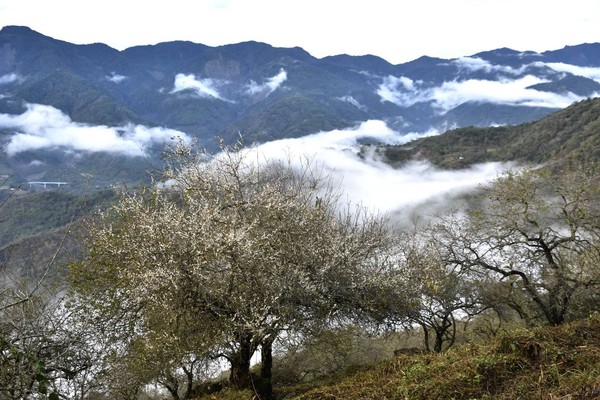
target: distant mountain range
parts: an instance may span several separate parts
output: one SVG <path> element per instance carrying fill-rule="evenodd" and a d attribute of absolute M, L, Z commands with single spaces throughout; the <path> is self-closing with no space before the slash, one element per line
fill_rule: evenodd
<path fill-rule="evenodd" d="M 4 150 L 0 155 L 0 175 L 11 175 L 14 182 L 55 181 L 83 182 L 93 175 L 95 184 L 139 180 L 146 171 L 155 167 L 158 153 L 176 135 L 183 140 L 198 140 L 203 146 L 214 148 L 216 135 L 232 142 L 240 134 L 248 141 L 263 142 L 354 126 L 369 119 L 382 120 L 401 134 L 474 126 L 482 127 L 520 123 L 537 120 L 572 103 L 600 95 L 600 43 L 586 44 L 540 53 L 499 49 L 450 60 L 425 57 L 403 64 L 393 65 L 378 57 L 341 55 L 317 59 L 300 48 L 275 48 L 265 43 L 249 42 L 216 47 L 181 41 L 134 47 L 119 51 L 102 44 L 76 45 L 45 36 L 26 27 L 6 26 L 0 32 L 0 139 Z"/>

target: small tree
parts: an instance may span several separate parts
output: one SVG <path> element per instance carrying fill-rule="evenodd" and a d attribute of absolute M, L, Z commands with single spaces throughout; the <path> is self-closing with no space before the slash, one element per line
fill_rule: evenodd
<path fill-rule="evenodd" d="M 600 261 L 600 192 L 599 177 L 596 170 L 569 172 L 556 177 L 534 170 L 521 172 L 509 172 L 484 189 L 487 201 L 481 209 L 470 211 L 468 215 L 444 219 L 431 230 L 431 238 L 439 249 L 445 263 L 469 270 L 473 274 L 504 283 L 503 297 L 509 295 L 508 302 L 521 316 L 530 320 L 541 320 L 552 325 L 560 324 L 570 317 L 572 301 L 593 288 L 597 291 L 600 284 L 600 276 L 597 266 Z"/>
<path fill-rule="evenodd" d="M 473 279 L 466 269 L 456 265 L 444 263 L 437 248 L 421 232 L 414 234 L 407 233 L 403 235 L 402 245 L 404 262 L 401 277 L 405 285 L 398 285 L 404 293 L 410 296 L 408 311 L 405 318 L 409 324 L 418 324 L 423 331 L 425 349 L 429 351 L 440 352 L 450 347 L 455 343 L 457 332 L 457 319 L 465 319 L 480 313 L 485 310 L 480 297 L 479 282 Z"/>
<path fill-rule="evenodd" d="M 290 161 L 257 162 L 248 156 L 252 153 L 224 148 L 220 155 L 194 154 L 191 148 L 177 147 L 166 173 L 166 185 L 123 195 L 119 203 L 90 226 L 89 254 L 83 262 L 73 265 L 74 282 L 88 302 L 103 312 L 125 322 L 136 335 L 161 337 L 175 334 L 196 345 L 195 355 L 223 356 L 231 365 L 230 382 L 235 388 L 251 388 L 250 361 L 255 350 L 262 349 L 262 377 L 266 381 L 264 397 L 271 397 L 272 345 L 283 331 L 298 332 L 336 319 L 347 319 L 376 308 L 381 300 L 379 285 L 393 241 L 384 220 L 370 215 L 362 208 L 351 209 L 340 205 L 340 194 L 309 161 L 296 166 Z"/>
<path fill-rule="evenodd" d="M 95 387 L 97 383 L 95 376 L 102 359 L 101 351 L 93 345 L 93 335 L 79 326 L 77 315 L 65 307 L 65 300 L 59 292 L 50 289 L 45 285 L 34 293 L 29 292 L 27 301 L 13 303 L 13 305 L 0 311 L 0 398 L 12 399 L 35 398 L 39 396 L 55 399 L 62 397 L 77 399 L 85 398 L 86 394 Z"/>

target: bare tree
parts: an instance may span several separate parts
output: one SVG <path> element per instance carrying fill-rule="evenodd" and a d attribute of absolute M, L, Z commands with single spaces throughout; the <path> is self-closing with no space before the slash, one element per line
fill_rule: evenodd
<path fill-rule="evenodd" d="M 450 347 L 455 343 L 457 334 L 457 319 L 466 319 L 483 312 L 486 308 L 482 303 L 480 287 L 481 282 L 474 279 L 467 269 L 455 264 L 448 264 L 444 262 L 438 248 L 421 232 L 411 233 L 407 232 L 402 235 L 403 263 L 400 272 L 404 285 L 399 285 L 404 294 L 410 296 L 408 312 L 397 314 L 401 319 L 405 317 L 408 324 L 418 324 L 423 332 L 425 349 L 429 351 L 440 352 Z"/>
<path fill-rule="evenodd" d="M 129 322 L 134 333 L 142 335 L 193 337 L 195 355 L 223 356 L 231 365 L 230 382 L 235 388 L 250 388 L 254 385 L 249 371 L 251 356 L 262 348 L 262 377 L 266 382 L 263 397 L 271 397 L 272 345 L 283 331 L 298 331 L 335 319 L 348 319 L 379 307 L 381 275 L 387 268 L 393 239 L 384 220 L 360 208 L 340 205 L 340 194 L 308 160 L 296 165 L 290 160 L 257 162 L 250 151 L 224 149 L 220 155 L 194 154 L 191 148 L 178 147 L 166 175 L 166 185 L 123 195 L 119 203 L 90 227 L 89 254 L 85 261 L 73 266 L 74 282 L 89 303 L 106 313 Z"/>
<path fill-rule="evenodd" d="M 599 176 L 595 169 L 587 171 L 566 172 L 557 177 L 539 171 L 509 172 L 484 189 L 487 201 L 481 209 L 471 211 L 465 216 L 456 216 L 444 219 L 431 230 L 431 238 L 439 249 L 446 264 L 470 270 L 472 274 L 504 283 L 503 297 L 522 317 L 532 321 L 540 320 L 553 325 L 561 324 L 570 316 L 572 301 L 592 288 L 597 291 L 600 279 L 597 267 L 600 257 L 599 240 L 600 236 L 600 193 Z"/>
<path fill-rule="evenodd" d="M 101 364 L 102 354 L 101 350 L 93 345 L 94 341 L 93 333 L 79 328 L 77 322 L 78 316 L 65 307 L 65 299 L 60 293 L 46 287 L 40 289 L 25 302 L 20 302 L 2 311 L 0 315 L 0 398 L 14 399 L 33 398 L 40 395 L 55 399 L 62 398 L 83 399 L 96 384 L 95 377 L 96 368 Z"/>

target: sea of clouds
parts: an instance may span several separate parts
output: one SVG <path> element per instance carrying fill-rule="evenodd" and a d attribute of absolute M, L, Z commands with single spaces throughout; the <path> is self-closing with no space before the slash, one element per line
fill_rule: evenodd
<path fill-rule="evenodd" d="M 375 140 L 382 143 L 395 144 L 402 144 L 423 136 L 439 134 L 433 130 L 423 134 L 402 135 L 388 127 L 385 122 L 377 120 L 369 120 L 353 128 L 323 132 L 298 138 L 277 140 L 257 146 L 254 150 L 257 154 L 254 158 L 260 159 L 293 160 L 299 164 L 305 158 L 312 160 L 313 164 L 329 175 L 345 194 L 344 199 L 351 203 L 366 206 L 373 212 L 391 214 L 407 222 L 414 210 L 421 205 L 428 204 L 431 210 L 439 209 L 434 204 L 449 206 L 451 202 L 482 184 L 488 183 L 510 168 L 511 164 L 501 163 L 485 163 L 461 170 L 449 171 L 439 169 L 426 162 L 412 162 L 400 168 L 393 168 L 373 151 L 361 151 L 361 139 Z"/>
<path fill-rule="evenodd" d="M 370 147 L 362 147 L 361 142 L 365 139 L 384 144 L 402 144 L 421 137 L 440 134 L 436 131 L 401 134 L 393 130 L 380 120 L 369 120 L 349 129 L 327 131 L 292 139 L 283 139 L 262 144 L 253 148 L 263 159 L 310 158 L 328 173 L 346 195 L 347 201 L 366 206 L 373 211 L 401 215 L 406 218 L 418 207 L 435 204 L 448 205 L 465 193 L 496 178 L 514 165 L 498 163 L 485 163 L 461 170 L 447 171 L 438 169 L 426 162 L 413 162 L 394 169 Z M 403 76 L 384 76 L 375 91 L 381 99 L 406 107 L 421 102 L 431 102 L 441 115 L 464 102 L 484 102 L 513 105 L 559 108 L 565 107 L 582 98 L 571 93 L 553 93 L 536 90 L 531 86 L 547 81 L 532 71 L 545 69 L 551 73 L 576 74 L 600 82 L 600 68 L 579 67 L 560 63 L 532 63 L 517 68 L 495 65 L 476 57 L 465 57 L 450 61 L 461 69 L 495 74 L 495 79 L 472 79 L 447 81 L 435 86 Z M 25 113 L 17 115 L 0 113 L 0 128 L 13 131 L 4 149 L 9 157 L 28 150 L 59 149 L 78 152 L 106 152 L 138 157 L 147 155 L 145 148 L 160 147 L 175 140 L 190 142 L 190 138 L 183 132 L 164 128 L 130 124 L 118 127 L 98 126 L 73 122 L 70 117 L 54 107 L 38 104 L 27 104 Z M 176 75 L 170 94 L 175 94 L 187 91 L 197 96 L 231 102 L 222 93 L 222 89 L 230 82 L 181 73 Z M 251 81 L 243 86 L 243 95 L 265 97 L 282 87 L 289 77 L 287 71 L 282 68 L 278 73 L 259 82 Z M 0 84 L 12 83 L 22 78 L 14 74 L 0 76 Z M 365 107 L 351 96 L 338 98 L 358 107 Z M 113 73 L 108 79 L 118 84 L 128 77 Z"/>
<path fill-rule="evenodd" d="M 14 131 L 4 149 L 9 157 L 29 150 L 60 149 L 78 152 L 104 152 L 115 153 L 130 156 L 146 156 L 146 148 L 160 146 L 178 139 L 188 143 L 190 139 L 184 132 L 158 127 L 149 127 L 142 125 L 129 124 L 122 126 L 112 127 L 100 125 L 93 125 L 74 122 L 69 116 L 54 107 L 40 104 L 27 104 L 25 112 L 17 115 L 0 113 L 0 127 L 7 130 Z"/>
<path fill-rule="evenodd" d="M 393 168 L 372 151 L 364 151 L 360 144 L 362 139 L 390 144 L 402 144 L 420 137 L 439 134 L 435 131 L 403 135 L 389 128 L 384 121 L 370 120 L 349 129 L 326 131 L 298 138 L 271 141 L 257 146 L 253 149 L 262 159 L 294 159 L 300 162 L 302 158 L 309 158 L 325 173 L 329 174 L 345 195 L 344 199 L 352 203 L 364 205 L 375 212 L 390 213 L 407 213 L 422 204 L 434 202 L 448 202 L 466 192 L 495 178 L 510 166 L 505 164 L 488 163 L 457 171 L 440 170 L 425 162 L 410 163 L 401 168 Z M 7 155 L 12 156 L 28 150 L 52 150 L 59 149 L 76 152 L 106 152 L 135 157 L 145 156 L 147 147 L 161 147 L 175 139 L 190 143 L 190 139 L 185 133 L 169 129 L 131 124 L 119 127 L 97 126 L 73 122 L 67 115 L 54 107 L 37 104 L 28 104 L 25 112 L 18 115 L 0 114 L 0 127 L 15 131 L 4 148 Z"/>
<path fill-rule="evenodd" d="M 570 92 L 556 93 L 538 90 L 531 86 L 550 81 L 541 76 L 540 71 L 550 74 L 563 73 L 570 73 L 592 79 L 600 83 L 600 68 L 582 67 L 560 63 L 550 63 L 536 62 L 516 68 L 502 65 L 495 65 L 482 59 L 474 57 L 462 57 L 450 62 L 461 70 L 494 74 L 488 79 L 470 79 L 445 81 L 439 85 L 433 85 L 427 82 L 417 81 L 405 76 L 391 76 L 383 77 L 377 91 L 382 101 L 388 101 L 402 107 L 408 107 L 418 103 L 431 102 L 435 109 L 442 114 L 464 103 L 470 102 L 489 103 L 518 106 L 540 107 L 557 109 L 566 107 L 574 102 L 586 99 Z M 591 97 L 597 97 L 600 93 L 596 93 Z"/>

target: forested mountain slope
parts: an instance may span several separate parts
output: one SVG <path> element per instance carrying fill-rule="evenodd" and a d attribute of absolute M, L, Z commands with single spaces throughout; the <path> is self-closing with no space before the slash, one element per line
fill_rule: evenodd
<path fill-rule="evenodd" d="M 460 168 L 477 163 L 491 161 L 513 161 L 534 164 L 545 164 L 562 165 L 572 163 L 597 162 L 600 158 L 600 99 L 589 99 L 574 104 L 567 108 L 556 112 L 538 121 L 514 126 L 491 127 L 485 128 L 467 127 L 449 131 L 439 136 L 425 138 L 400 146 L 387 146 L 380 149 L 389 161 L 397 165 L 409 160 L 422 159 L 428 160 L 441 168 Z"/>

